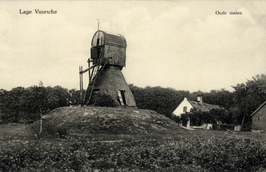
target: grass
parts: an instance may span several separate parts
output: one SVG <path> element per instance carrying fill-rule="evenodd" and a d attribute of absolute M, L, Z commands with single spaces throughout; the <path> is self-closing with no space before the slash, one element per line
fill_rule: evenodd
<path fill-rule="evenodd" d="M 29 134 L 26 126 L 21 124 L 11 124 L 7 125 L 0 125 L 1 134 L 0 137 L 0 161 L 1 159 L 0 171 L 72 171 L 155 171 L 262 171 L 266 170 L 265 165 L 265 133 L 234 132 L 230 131 L 198 130 L 191 131 L 183 130 L 157 134 L 118 134 L 114 135 L 110 134 L 89 134 L 70 133 L 68 137 L 64 139 L 53 138 L 47 139 L 43 138 L 39 139 L 35 139 Z"/>
<path fill-rule="evenodd" d="M 12 124 L 0 125 L 0 132 L 1 130 L 0 137 L 0 141 L 3 141 L 17 139 L 22 139 L 26 137 L 27 136 L 26 125 L 14 123 L 10 123 Z"/>
<path fill-rule="evenodd" d="M 81 134 L 74 131 L 68 135 L 70 136 L 68 137 L 78 138 L 82 137 L 85 138 L 92 139 L 100 141 L 128 139 L 139 139 L 139 140 L 144 138 L 151 139 L 173 139 L 182 137 L 187 138 L 195 138 L 208 139 L 213 138 L 220 139 L 224 136 L 232 136 L 234 135 L 239 137 L 255 139 L 261 141 L 266 142 L 266 133 L 239 132 L 230 131 L 206 130 L 198 129 L 200 130 L 185 130 L 181 129 L 181 130 L 170 132 L 159 134 L 152 134 L 148 135 L 144 134 L 121 134 L 117 135 L 105 134 L 95 134 L 83 133 Z M 0 142 L 10 141 L 15 140 L 27 140 L 32 139 L 33 136 L 28 132 L 28 128 L 27 125 L 17 123 L 14 123 L 10 124 L 0 125 Z"/>

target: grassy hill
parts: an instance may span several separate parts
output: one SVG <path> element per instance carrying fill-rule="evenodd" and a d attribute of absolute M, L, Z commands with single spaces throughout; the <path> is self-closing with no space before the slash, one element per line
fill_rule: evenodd
<path fill-rule="evenodd" d="M 40 172 L 51 171 L 89 171 L 126 172 L 130 171 L 134 172 L 173 171 L 197 171 L 201 172 L 222 171 L 254 171 L 261 172 L 266 170 L 266 146 L 265 133 L 248 133 L 229 131 L 199 130 L 190 131 L 179 127 L 180 126 L 164 116 L 153 111 L 131 108 L 84 107 L 62 107 L 55 110 L 43 117 L 43 132 L 45 133 L 66 136 L 61 138 L 46 137 L 32 138 L 28 131 L 39 132 L 39 123 L 37 122 L 29 126 L 17 124 L 0 125 L 0 171 L 36 171 Z"/>
<path fill-rule="evenodd" d="M 123 108 L 101 107 L 87 106 L 85 107 L 64 107 L 58 108 L 43 117 L 43 123 L 44 131 L 46 131 L 46 127 L 56 126 L 59 128 L 64 128 L 67 132 L 72 133 L 97 134 L 147 134 L 165 132 L 171 132 L 177 130 L 182 130 L 182 128 L 176 123 L 163 115 L 157 113 L 153 111 L 134 108 Z"/>

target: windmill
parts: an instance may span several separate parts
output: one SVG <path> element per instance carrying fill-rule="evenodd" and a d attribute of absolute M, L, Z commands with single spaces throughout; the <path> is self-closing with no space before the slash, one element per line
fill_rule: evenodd
<path fill-rule="evenodd" d="M 82 95 L 83 99 L 83 103 L 87 105 L 89 104 L 93 104 L 92 97 L 96 97 L 98 93 L 106 94 L 112 97 L 116 104 L 120 106 L 131 106 L 136 107 L 135 99 L 121 71 L 126 63 L 126 50 L 127 44 L 125 39 L 122 35 L 118 34 L 109 33 L 101 30 L 98 30 L 94 35 L 91 42 L 91 57 L 88 61 L 88 69 L 83 71 L 81 66 L 80 68 L 80 87 L 83 91 L 83 80 L 82 74 L 88 71 L 89 75 L 89 83 L 84 96 Z"/>

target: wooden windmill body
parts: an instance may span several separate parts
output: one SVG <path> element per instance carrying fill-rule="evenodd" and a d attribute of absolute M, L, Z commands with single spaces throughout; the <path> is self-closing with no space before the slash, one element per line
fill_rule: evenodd
<path fill-rule="evenodd" d="M 121 71 L 126 63 L 126 48 L 127 46 L 125 38 L 119 34 L 111 34 L 104 31 L 98 30 L 94 35 L 92 39 L 91 46 L 91 58 L 88 60 L 89 68 L 86 70 L 79 73 L 89 72 L 89 84 L 87 89 L 83 100 L 85 104 L 93 104 L 92 99 L 94 97 L 99 93 L 110 95 L 117 105 L 124 106 L 131 106 L 135 107 L 136 105 L 134 97 Z"/>

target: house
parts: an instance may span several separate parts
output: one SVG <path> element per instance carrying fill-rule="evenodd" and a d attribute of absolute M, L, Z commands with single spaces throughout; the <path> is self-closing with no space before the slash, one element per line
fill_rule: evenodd
<path fill-rule="evenodd" d="M 174 115 L 177 116 L 181 116 L 181 114 L 188 112 L 189 112 L 194 108 L 196 110 L 207 112 L 213 109 L 223 109 L 223 108 L 217 105 L 210 104 L 206 103 L 203 103 L 202 98 L 202 96 L 198 96 L 197 99 L 197 101 L 191 101 L 189 100 L 185 97 L 184 99 L 173 112 Z"/>
<path fill-rule="evenodd" d="M 198 96 L 197 99 L 197 101 L 191 101 L 186 98 L 186 96 L 184 99 L 173 112 L 173 115 L 181 117 L 181 114 L 192 111 L 190 110 L 193 109 L 200 111 L 207 112 L 208 112 L 213 109 L 223 109 L 223 108 L 217 105 L 210 104 L 206 103 L 203 103 L 202 98 L 202 96 Z M 212 124 L 206 124 L 205 123 L 204 128 L 212 128 Z M 190 126 L 190 122 L 188 122 L 187 126 Z M 202 125 L 201 128 L 203 127 Z"/>
<path fill-rule="evenodd" d="M 255 132 L 262 132 L 266 131 L 266 101 L 258 107 L 251 115 L 252 119 L 252 131 Z"/>

